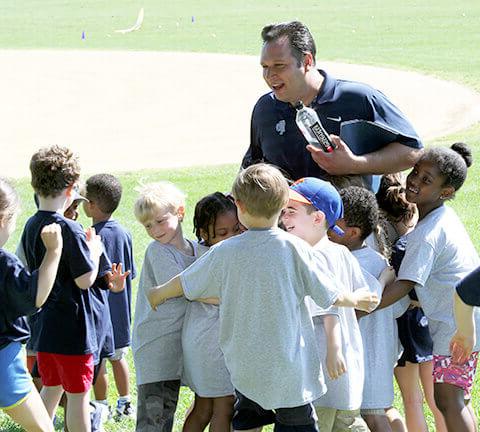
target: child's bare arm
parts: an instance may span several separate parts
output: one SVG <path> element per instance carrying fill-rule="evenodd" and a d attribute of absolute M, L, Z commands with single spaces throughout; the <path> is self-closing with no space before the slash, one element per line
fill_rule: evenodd
<path fill-rule="evenodd" d="M 473 307 L 468 305 L 463 302 L 455 291 L 454 300 L 455 319 L 457 326 L 457 330 L 450 343 L 450 349 L 453 361 L 462 365 L 469 358 L 475 344 L 475 324 L 473 314 Z"/>
<path fill-rule="evenodd" d="M 201 298 L 194 300 L 196 301 L 208 304 L 219 305 L 220 303 L 220 301 L 218 297 L 210 297 L 208 298 Z"/>
<path fill-rule="evenodd" d="M 324 315 L 323 320 L 327 341 L 327 358 L 326 356 L 327 371 L 331 379 L 336 379 L 346 372 L 346 366 L 342 351 L 342 344 L 340 323 L 338 316 L 333 314 L 331 315 Z"/>
<path fill-rule="evenodd" d="M 58 267 L 60 261 L 63 243 L 61 229 L 60 225 L 54 223 L 43 227 L 40 235 L 46 249 L 46 252 L 38 271 L 38 276 L 36 300 L 36 307 L 40 307 L 45 303 L 50 293 L 56 278 Z"/>
<path fill-rule="evenodd" d="M 415 286 L 415 282 L 406 280 L 397 280 L 389 285 L 385 287 L 380 304 L 378 306 L 378 310 L 389 306 L 399 300 L 410 292 Z"/>
<path fill-rule="evenodd" d="M 339 293 L 336 301 L 334 304 L 335 306 L 350 307 L 368 312 L 372 311 L 376 308 L 379 303 L 378 296 L 370 291 L 366 288 L 362 288 L 355 291 L 351 293 Z"/>
<path fill-rule="evenodd" d="M 87 289 L 91 287 L 97 278 L 99 262 L 103 249 L 102 241 L 99 235 L 96 235 L 95 228 L 88 228 L 86 231 L 87 240 L 87 244 L 89 248 L 90 252 L 90 257 L 94 265 L 94 269 L 78 277 L 74 280 L 77 286 L 81 289 Z"/>
<path fill-rule="evenodd" d="M 184 292 L 180 277 L 181 276 L 177 275 L 164 284 L 150 289 L 147 294 L 147 298 L 152 308 L 156 311 L 156 307 L 170 298 L 179 297 L 183 296 Z"/>

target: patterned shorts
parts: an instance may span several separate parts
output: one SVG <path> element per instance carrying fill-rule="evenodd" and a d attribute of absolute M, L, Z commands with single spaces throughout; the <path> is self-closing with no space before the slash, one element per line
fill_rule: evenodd
<path fill-rule="evenodd" d="M 468 360 L 463 364 L 457 364 L 452 362 L 451 356 L 434 355 L 433 362 L 433 383 L 447 383 L 464 389 L 465 399 L 470 399 L 474 380 L 478 357 L 479 352 L 473 352 Z"/>

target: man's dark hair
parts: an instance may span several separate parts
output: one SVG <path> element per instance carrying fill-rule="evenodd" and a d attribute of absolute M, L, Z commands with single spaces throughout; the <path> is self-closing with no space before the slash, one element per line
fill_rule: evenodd
<path fill-rule="evenodd" d="M 117 178 L 110 174 L 97 174 L 90 177 L 86 182 L 85 195 L 88 200 L 96 204 L 101 211 L 106 214 L 112 214 L 118 207 L 122 194 L 122 188 L 121 184 Z"/>
<path fill-rule="evenodd" d="M 311 53 L 315 64 L 316 48 L 314 40 L 308 28 L 302 23 L 298 21 L 292 21 L 275 24 L 271 24 L 264 27 L 261 33 L 262 40 L 266 43 L 277 40 L 284 37 L 288 39 L 292 54 L 296 58 L 299 65 L 303 62 L 304 57 L 307 52 Z"/>

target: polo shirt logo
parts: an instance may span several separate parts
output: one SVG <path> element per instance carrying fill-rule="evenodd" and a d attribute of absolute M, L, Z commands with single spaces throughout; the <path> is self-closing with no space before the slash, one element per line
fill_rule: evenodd
<path fill-rule="evenodd" d="M 276 128 L 275 128 L 279 135 L 283 135 L 285 132 L 286 128 L 286 124 L 285 120 L 281 120 L 276 124 Z"/>
<path fill-rule="evenodd" d="M 341 116 L 337 116 L 339 117 L 327 117 L 328 120 L 336 121 L 337 122 L 341 122 Z"/>

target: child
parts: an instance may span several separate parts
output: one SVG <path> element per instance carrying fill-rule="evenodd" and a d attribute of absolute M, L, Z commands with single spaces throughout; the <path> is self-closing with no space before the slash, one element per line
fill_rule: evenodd
<path fill-rule="evenodd" d="M 107 292 L 107 298 L 111 323 L 113 327 L 114 355 L 109 357 L 117 389 L 119 395 L 116 406 L 116 416 L 134 416 L 135 412 L 131 404 L 129 388 L 129 371 L 127 362 L 125 357 L 130 343 L 131 309 L 131 285 L 136 273 L 133 259 L 132 240 L 131 235 L 116 221 L 112 217 L 120 202 L 122 194 L 122 187 L 119 181 L 115 176 L 108 174 L 98 174 L 90 177 L 86 182 L 85 194 L 88 201 L 84 202 L 84 208 L 86 215 L 92 219 L 93 227 L 101 238 L 107 255 L 112 262 L 121 263 L 124 270 L 129 272 L 126 282 L 126 288 L 121 293 Z M 105 365 L 103 360 L 94 388 L 95 395 L 98 402 L 108 407 L 107 396 L 108 384 Z"/>
<path fill-rule="evenodd" d="M 405 255 L 398 273 L 397 280 L 385 290 L 382 304 L 387 305 L 415 288 L 421 305 L 428 319 L 432 338 L 434 359 L 433 374 L 435 400 L 445 419 L 448 431 L 462 432 L 475 430 L 475 418 L 469 403 L 480 345 L 478 341 L 467 362 L 461 365 L 453 363 L 449 343 L 456 331 L 453 309 L 455 284 L 477 267 L 480 262 L 476 251 L 461 222 L 452 209 L 444 205 L 445 201 L 453 198 L 466 179 L 467 169 L 472 163 L 471 152 L 464 143 L 456 143 L 449 148 L 432 148 L 425 152 L 407 177 L 406 196 L 408 201 L 416 204 L 419 214 L 419 221 L 415 228 L 408 234 Z M 475 311 L 476 332 L 480 323 L 478 310 Z"/>
<path fill-rule="evenodd" d="M 185 214 L 185 195 L 172 184 L 168 182 L 160 182 L 146 185 L 140 189 L 138 198 L 135 204 L 135 217 L 145 228 L 149 236 L 153 239 L 146 251 L 138 289 L 135 313 L 132 346 L 136 371 L 138 393 L 137 414 L 137 432 L 150 431 L 153 427 L 160 431 L 171 431 L 179 393 L 182 368 L 182 350 L 181 333 L 187 302 L 184 298 L 173 299 L 160 307 L 158 311 L 154 311 L 150 308 L 146 295 L 149 289 L 170 279 L 192 264 L 207 248 L 183 237 L 182 224 Z"/>
<path fill-rule="evenodd" d="M 219 346 L 219 306 L 197 302 L 189 302 L 187 308 L 183 327 L 182 342 L 184 365 L 183 380 L 195 393 L 194 409 L 188 414 L 183 428 L 184 432 L 204 430 L 210 422 L 210 429 L 214 431 L 225 431 L 229 430 L 233 413 L 233 388 L 228 370 L 226 368 L 224 358 Z M 201 199 L 195 207 L 194 222 L 194 230 L 199 241 L 209 247 L 231 237 L 241 233 L 235 205 L 233 201 L 221 193 L 217 192 Z"/>
<path fill-rule="evenodd" d="M 325 392 L 312 322 L 304 300 L 309 295 L 320 307 L 327 308 L 333 304 L 371 310 L 376 304 L 376 297 L 363 290 L 346 294 L 336 290 L 332 274 L 325 269 L 325 258 L 320 251 L 314 251 L 307 243 L 277 228 L 280 212 L 287 203 L 289 191 L 287 182 L 278 169 L 265 164 L 258 164 L 241 171 L 235 180 L 232 191 L 237 207 L 239 220 L 249 231 L 213 246 L 200 260 L 162 286 L 150 290 L 149 297 L 150 304 L 155 307 L 170 298 L 186 295 L 190 299 L 220 297 L 220 344 L 235 390 L 236 399 L 233 426 L 237 430 L 247 430 L 274 422 L 280 430 L 316 431 L 315 413 L 311 402 Z"/>
<path fill-rule="evenodd" d="M 77 157 L 66 147 L 53 146 L 39 150 L 33 155 L 30 164 L 32 186 L 39 199 L 39 211 L 26 222 L 21 241 L 29 269 L 34 270 L 38 268 L 46 252 L 40 240 L 40 232 L 43 226 L 55 222 L 61 226 L 64 245 L 61 261 L 52 292 L 38 316 L 36 320 L 33 347 L 37 354 L 38 366 L 43 385 L 41 396 L 52 419 L 63 392 L 67 393 L 68 407 L 66 422 L 70 432 L 85 431 L 90 429 L 89 406 L 89 392 L 93 376 L 93 355 L 97 349 L 91 306 L 91 299 L 88 289 L 99 276 L 108 275 L 110 269 L 106 266 L 99 271 L 99 261 L 103 247 L 100 239 L 92 229 L 85 234 L 78 223 L 64 218 L 63 211 L 71 205 L 74 189 L 80 173 Z M 119 288 L 114 280 L 115 288 Z M 119 289 L 123 289 L 122 281 Z"/>
<path fill-rule="evenodd" d="M 428 321 L 423 311 L 418 305 L 418 298 L 413 290 L 409 294 L 411 303 L 407 311 L 397 319 L 399 338 L 403 348 L 403 352 L 397 363 L 394 373 L 401 392 L 405 411 L 406 429 L 421 432 L 429 432 L 423 410 L 424 393 L 428 405 L 435 419 L 435 428 L 437 432 L 446 432 L 446 426 L 442 415 L 436 406 L 433 394 L 433 388 L 432 375 L 433 345 L 428 326 Z M 383 175 L 376 196 L 379 207 L 388 223 L 389 241 L 393 244 L 390 262 L 397 274 L 405 252 L 406 240 L 406 234 L 414 228 L 418 217 L 415 204 L 408 202 L 405 195 L 405 177 L 400 173 Z"/>
<path fill-rule="evenodd" d="M 364 369 L 362 340 L 355 313 L 352 308 L 332 308 L 327 311 L 314 311 L 314 323 L 318 349 L 321 355 L 323 366 L 327 369 L 330 379 L 327 378 L 327 393 L 314 402 L 320 431 L 340 431 L 345 430 L 368 431 L 367 425 L 360 415 L 360 408 L 362 397 Z M 290 189 L 290 199 L 286 208 L 282 214 L 281 220 L 287 231 L 305 240 L 315 248 L 322 251 L 327 258 L 328 269 L 335 275 L 338 286 L 346 292 L 353 292 L 358 289 L 368 287 L 358 263 L 347 248 L 330 241 L 326 235 L 329 228 L 343 236 L 343 231 L 336 226 L 337 220 L 343 217 L 343 205 L 340 195 L 331 184 L 322 180 L 310 177 L 302 179 L 292 185 Z"/>
<path fill-rule="evenodd" d="M 392 430 L 385 411 L 392 406 L 394 398 L 393 375 L 393 370 L 398 357 L 398 334 L 395 318 L 403 313 L 408 306 L 409 302 L 406 298 L 395 310 L 393 306 L 383 310 L 375 311 L 371 314 L 362 318 L 359 323 L 364 346 L 365 378 L 361 408 L 361 412 L 369 427 L 372 432 Z M 359 263 L 366 275 L 378 280 L 383 271 L 388 267 L 388 260 L 373 249 L 366 245 L 366 238 L 373 232 L 379 235 L 376 227 L 379 222 L 379 208 L 374 194 L 367 189 L 351 186 L 340 191 L 344 208 L 344 217 L 338 223 L 345 233 L 340 237 L 331 232 L 331 239 L 348 247 Z M 376 240 L 381 245 L 386 240 Z M 379 297 L 383 287 L 375 285 L 380 288 Z"/>
<path fill-rule="evenodd" d="M 32 430 L 53 431 L 53 425 L 36 389 L 32 384 L 30 376 L 24 365 L 22 345 L 29 337 L 28 326 L 24 315 L 35 313 L 43 304 L 51 291 L 60 260 L 62 247 L 61 229 L 57 224 L 45 225 L 41 231 L 40 237 L 45 250 L 43 259 L 38 269 L 30 274 L 16 257 L 2 248 L 15 228 L 15 221 L 18 210 L 18 198 L 13 188 L 4 180 L 0 178 L 0 297 L 0 380 L 2 387 L 0 398 L 0 407 L 17 423 L 28 431 Z"/>

